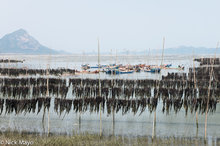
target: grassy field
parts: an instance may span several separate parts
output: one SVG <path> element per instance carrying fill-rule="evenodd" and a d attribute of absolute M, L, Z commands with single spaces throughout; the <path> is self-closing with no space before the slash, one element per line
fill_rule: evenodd
<path fill-rule="evenodd" d="M 101 137 L 97 135 L 89 134 L 83 134 L 71 136 L 56 136 L 54 135 L 50 136 L 42 135 L 42 136 L 34 134 L 28 134 L 12 132 L 6 132 L 0 134 L 0 145 L 24 145 L 49 146 L 63 146 L 61 145 L 68 146 L 72 145 L 87 146 L 104 146 L 111 146 L 116 145 L 114 146 L 133 145 L 185 145 L 194 145 L 198 146 L 205 145 L 220 145 L 220 140 L 218 141 L 205 142 L 204 139 L 179 138 L 170 137 L 168 138 L 155 138 L 153 141 L 151 137 L 129 138 L 124 138 L 120 136 L 116 137 L 104 137 L 106 136 Z"/>

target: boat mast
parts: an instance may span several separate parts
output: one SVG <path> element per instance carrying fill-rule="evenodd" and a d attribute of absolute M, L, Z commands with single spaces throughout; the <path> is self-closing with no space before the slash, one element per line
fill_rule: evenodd
<path fill-rule="evenodd" d="M 116 62 L 115 63 L 117 67 L 117 48 L 116 50 Z"/>
<path fill-rule="evenodd" d="M 147 62 L 148 66 L 150 63 L 149 64 L 150 60 L 149 62 L 150 54 L 150 47 L 149 49 Z"/>
<path fill-rule="evenodd" d="M 99 41 L 99 37 L 98 39 L 98 68 L 100 68 L 100 50 Z"/>
<path fill-rule="evenodd" d="M 163 37 L 163 46 L 162 55 L 161 66 L 161 68 L 163 64 L 164 52 L 165 40 L 165 37 Z"/>

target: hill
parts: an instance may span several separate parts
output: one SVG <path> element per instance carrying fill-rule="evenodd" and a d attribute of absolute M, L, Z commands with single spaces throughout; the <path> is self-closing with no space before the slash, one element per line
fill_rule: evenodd
<path fill-rule="evenodd" d="M 35 38 L 31 36 L 23 29 L 20 29 L 16 31 L 6 35 L 2 38 L 0 40 L 0 53 L 4 53 L 17 54 L 17 53 L 22 54 L 60 54 L 60 52 L 54 50 L 40 44 Z"/>

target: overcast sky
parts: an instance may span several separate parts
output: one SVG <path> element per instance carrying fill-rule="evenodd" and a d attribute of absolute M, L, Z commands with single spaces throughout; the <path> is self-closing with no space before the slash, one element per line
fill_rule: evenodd
<path fill-rule="evenodd" d="M 53 49 L 73 52 L 92 51 L 97 49 L 97 37 L 100 37 L 101 51 L 108 51 L 111 49 L 116 49 L 121 50 L 125 49 L 134 50 L 158 49 L 162 48 L 163 35 L 166 39 L 165 48 L 171 48 L 180 46 L 209 47 L 215 47 L 220 38 L 220 0 L 138 0 L 0 0 L 0 38 L 6 34 L 21 28 L 25 29 L 31 35 L 44 45 Z"/>

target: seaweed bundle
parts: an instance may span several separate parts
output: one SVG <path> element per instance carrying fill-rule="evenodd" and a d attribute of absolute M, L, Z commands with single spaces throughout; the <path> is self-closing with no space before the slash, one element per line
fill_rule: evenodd
<path fill-rule="evenodd" d="M 0 59 L 0 63 L 23 63 L 24 61 L 25 60 L 21 60 L 7 59 Z"/>
<path fill-rule="evenodd" d="M 42 107 L 43 106 L 48 109 L 50 108 L 50 102 L 51 98 L 47 97 L 48 98 L 41 98 L 25 99 L 6 99 L 5 102 L 5 114 L 9 114 L 14 112 L 15 114 L 28 113 L 32 112 L 35 113 L 37 106 L 38 103 L 38 112 L 36 113 L 39 113 Z M 1 112 L 2 112 L 4 101 L 5 100 L 0 100 L 0 102 Z"/>
<path fill-rule="evenodd" d="M 4 108 L 4 104 L 5 100 L 4 99 L 0 99 L 0 116 L 2 113 Z"/>
<path fill-rule="evenodd" d="M 44 69 L 31 69 L 15 68 L 0 68 L 0 74 L 6 76 L 4 75 L 11 76 L 18 76 L 23 75 L 21 76 L 28 75 L 45 75 L 49 70 L 50 75 L 54 75 L 57 76 L 65 74 L 69 74 L 74 75 L 76 71 L 75 69 L 48 69 L 50 70 Z"/>
<path fill-rule="evenodd" d="M 194 61 L 200 62 L 200 66 L 205 65 L 211 65 L 213 60 L 213 64 L 216 65 L 220 65 L 220 58 L 197 58 L 193 60 L 196 60 Z"/>

